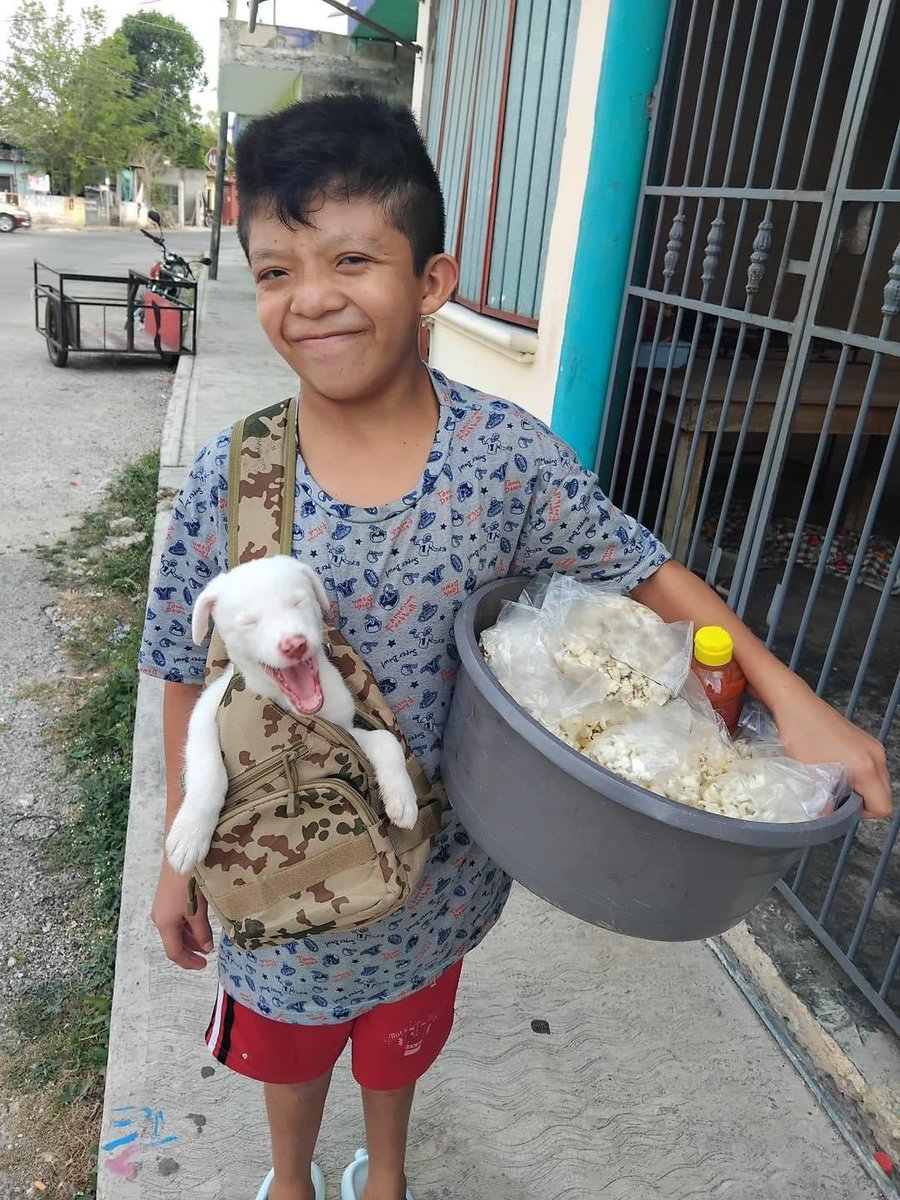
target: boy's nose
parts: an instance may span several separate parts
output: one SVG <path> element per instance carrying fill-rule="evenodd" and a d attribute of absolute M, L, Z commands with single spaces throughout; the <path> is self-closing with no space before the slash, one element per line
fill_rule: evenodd
<path fill-rule="evenodd" d="M 306 639 L 299 635 L 292 635 L 281 639 L 278 645 L 279 652 L 292 659 L 299 660 L 306 654 L 308 647 L 308 643 Z"/>

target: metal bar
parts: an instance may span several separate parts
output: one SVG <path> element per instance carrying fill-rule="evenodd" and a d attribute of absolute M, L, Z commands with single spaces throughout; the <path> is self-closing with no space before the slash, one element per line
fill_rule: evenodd
<path fill-rule="evenodd" d="M 764 454 L 768 467 L 760 471 L 751 501 L 747 524 L 754 533 L 738 554 L 730 597 L 739 616 L 745 612 L 755 580 L 769 517 L 773 506 L 799 395 L 795 375 L 799 363 L 805 363 L 811 336 L 807 323 L 817 309 L 828 273 L 824 268 L 824 260 L 834 243 L 839 217 L 836 206 L 832 205 L 819 221 L 810 258 L 811 269 L 805 280 L 791 339 L 784 376 Z M 835 193 L 846 175 L 858 141 L 859 132 L 866 109 L 865 92 L 866 69 L 873 45 L 882 39 L 888 15 L 883 5 L 867 8 L 847 91 L 848 101 L 844 106 L 836 139 L 840 152 L 833 155 L 826 192 Z"/>
<path fill-rule="evenodd" d="M 889 355 L 900 355 L 900 340 L 863 335 L 816 324 L 811 324 L 809 328 L 811 336 L 875 353 L 885 353 Z"/>
<path fill-rule="evenodd" d="M 784 601 L 789 589 L 798 556 L 807 519 L 814 495 L 821 465 L 828 447 L 831 422 L 841 391 L 848 355 L 845 346 L 838 361 L 815 450 L 806 486 L 798 514 L 794 534 L 792 538 L 777 594 L 774 598 L 769 617 L 769 628 L 765 644 L 770 649 L 777 634 Z"/>
<path fill-rule="evenodd" d="M 889 963 L 884 975 L 878 994 L 883 997 L 886 997 L 896 974 L 900 960 L 900 935 L 898 935 Z"/>
<path fill-rule="evenodd" d="M 822 542 L 812 585 L 804 607 L 804 611 L 792 651 L 790 662 L 791 669 L 795 668 L 804 647 L 815 604 L 827 564 L 829 554 L 840 520 L 841 513 L 849 486 L 858 448 L 862 437 L 880 365 L 881 355 L 875 355 L 870 364 L 865 388 L 858 412 L 853 432 L 834 501 L 832 511 Z M 819 685 L 820 690 L 824 681 L 820 678 Z M 795 536 L 802 535 L 800 528 Z M 842 615 L 846 611 L 842 605 Z"/>
<path fill-rule="evenodd" d="M 821 82 L 815 90 L 815 100 L 809 123 L 804 151 L 797 180 L 797 189 L 802 189 L 809 169 L 811 152 L 817 130 L 822 105 L 826 91 L 826 86 L 838 37 L 839 30 L 843 16 L 844 0 L 839 0 L 833 18 L 827 46 L 819 77 Z M 791 229 L 793 228 L 793 219 L 796 207 L 792 210 Z M 825 197 L 823 192 L 823 203 Z"/>
<path fill-rule="evenodd" d="M 829 442 L 831 420 L 842 388 L 848 357 L 848 344 L 843 340 L 841 352 L 818 439 L 795 529 L 779 588 L 771 609 L 766 646 L 771 647 L 777 634 L 783 608 L 795 567 L 808 515 L 816 489 L 820 470 Z M 881 205 L 877 209 L 848 325 L 853 327 L 856 323 L 873 261 L 875 247 L 878 243 L 884 210 Z M 811 610 L 822 577 L 818 572 L 814 578 L 815 593 L 808 601 Z"/>
<path fill-rule="evenodd" d="M 848 958 L 853 959 L 859 948 L 883 879 L 887 869 L 900 826 L 900 807 L 894 812 L 890 827 L 886 834 L 883 846 L 870 883 L 854 933 L 847 951 Z"/>
<path fill-rule="evenodd" d="M 756 313 L 746 313 L 742 310 L 691 298 L 683 295 L 669 296 L 659 290 L 641 286 L 632 286 L 628 289 L 630 294 L 650 300 L 658 300 L 667 299 L 676 303 L 679 307 L 714 316 L 719 316 L 736 321 L 745 321 L 749 324 L 770 330 L 790 333 L 795 331 L 795 322 L 783 320 Z"/>
<path fill-rule="evenodd" d="M 832 955 L 859 990 L 885 1021 L 894 1033 L 900 1036 L 900 1018 L 872 986 L 859 969 L 840 948 L 828 932 L 823 929 L 806 907 L 782 880 L 775 885 L 780 893 L 810 928 L 821 943 Z"/>
<path fill-rule="evenodd" d="M 819 913 L 818 919 L 823 926 L 826 924 L 844 874 L 860 823 L 861 818 L 857 817 L 845 836 L 838 859 L 835 865 L 826 895 Z M 795 884 L 794 891 L 799 890 Z"/>
<path fill-rule="evenodd" d="M 217 149 L 217 158 L 215 178 L 214 211 L 210 242 L 208 278 L 216 281 L 218 277 L 218 270 L 224 188 L 229 112 L 220 113 Z"/>
<path fill-rule="evenodd" d="M 865 556 L 875 519 L 885 488 L 900 434 L 900 407 L 898 407 L 887 443 L 869 507 L 845 587 L 844 594 L 828 649 L 821 669 L 816 691 L 819 696 L 823 694 L 833 666 L 840 640 Z"/>
<path fill-rule="evenodd" d="M 687 198 L 700 197 L 708 199 L 722 199 L 790 201 L 820 203 L 825 199 L 826 192 L 811 190 L 795 190 L 787 188 L 777 188 L 701 185 L 670 184 L 666 185 L 648 185 L 643 189 L 646 195 L 677 198 Z"/>
<path fill-rule="evenodd" d="M 760 350 L 745 405 L 745 409 L 721 505 L 715 534 L 713 540 L 706 580 L 711 583 L 717 567 L 717 554 L 725 528 L 726 520 L 741 464 L 744 444 L 749 433 L 750 424 L 771 336 L 771 330 L 767 328 L 763 331 Z M 731 595 L 727 601 L 731 604 Z"/>
<path fill-rule="evenodd" d="M 879 634 L 891 599 L 894 586 L 900 573 L 900 538 L 898 538 L 881 594 L 878 606 L 875 613 L 848 703 L 845 710 L 846 717 L 852 720 L 873 655 L 878 643 Z"/>
<path fill-rule="evenodd" d="M 640 353 L 641 335 L 646 319 L 647 301 L 642 299 L 638 318 L 637 333 L 632 350 L 628 380 L 624 393 L 622 417 L 628 400 L 631 397 L 638 369 L 637 364 Z M 613 464 L 609 485 L 610 496 L 614 494 L 625 443 L 620 429 L 617 439 Z M 607 398 L 607 407 L 604 413 L 597 464 L 599 470 L 609 416 L 609 406 L 612 396 L 612 389 Z M 627 291 L 617 336 L 621 342 L 623 324 L 627 311 L 627 304 L 631 297 Z M 610 389 L 614 386 L 614 379 L 611 379 Z M 619 357 L 617 353 L 614 362 Z"/>
<path fill-rule="evenodd" d="M 638 329 L 637 344 L 633 352 L 628 384 L 619 406 L 615 393 L 617 373 L 614 369 L 611 373 L 605 401 L 595 465 L 600 472 L 610 425 L 610 417 L 614 404 L 619 410 L 620 427 L 617 432 L 615 460 L 610 485 L 611 493 L 616 481 L 623 444 L 621 433 L 621 419 L 630 397 L 636 371 L 637 354 L 646 313 L 646 300 L 642 300 Z M 661 106 L 660 94 L 668 76 L 672 62 L 671 54 L 665 53 L 661 57 L 660 72 L 654 93 L 649 134 L 643 172 L 642 187 L 645 195 L 647 190 L 647 181 L 656 150 Z M 687 75 L 688 55 L 682 53 L 676 100 L 670 128 L 677 128 Z M 621 308 L 614 349 L 613 363 L 618 362 L 629 310 L 630 294 L 627 288 Z M 634 278 L 641 237 L 641 218 L 639 213 L 634 225 L 627 277 L 631 282 Z M 664 45 L 671 49 L 678 5 L 671 4 Z M 648 264 L 653 262 L 663 218 L 664 204 L 658 204 L 657 209 L 656 228 Z M 692 3 L 684 46 L 690 46 L 698 7 Z M 669 137 L 664 178 L 669 178 L 676 139 Z M 680 312 L 677 325 L 680 329 Z"/>

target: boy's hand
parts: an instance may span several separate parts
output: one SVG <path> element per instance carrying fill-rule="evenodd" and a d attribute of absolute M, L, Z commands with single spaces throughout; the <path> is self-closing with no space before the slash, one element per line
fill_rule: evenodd
<path fill-rule="evenodd" d="M 841 762 L 848 768 L 853 788 L 863 797 L 862 818 L 867 819 L 882 819 L 890 816 L 892 810 L 891 789 L 884 748 L 878 741 L 850 722 L 808 688 L 805 695 L 785 700 L 781 712 L 772 710 L 787 755 L 802 762 Z"/>
<path fill-rule="evenodd" d="M 167 957 L 177 965 L 188 970 L 204 969 L 207 961 L 200 955 L 211 953 L 213 946 L 212 933 L 208 918 L 208 906 L 206 898 L 198 889 L 196 893 L 197 911 L 193 918 L 186 915 L 189 877 L 177 874 L 164 859 L 150 917 L 159 932 Z"/>

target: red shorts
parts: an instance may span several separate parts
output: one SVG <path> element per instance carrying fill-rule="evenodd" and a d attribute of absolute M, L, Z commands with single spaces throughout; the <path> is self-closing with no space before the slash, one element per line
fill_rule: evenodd
<path fill-rule="evenodd" d="M 392 1090 L 406 1087 L 418 1080 L 436 1060 L 449 1036 L 453 1023 L 456 993 L 462 966 L 462 959 L 431 984 L 399 1001 L 383 1004 L 350 1021 L 337 1024 L 303 1025 L 272 1020 L 238 1003 L 219 986 L 213 1016 L 206 1034 L 206 1044 L 215 1058 L 236 1073 L 266 1083 L 291 1085 L 312 1082 L 332 1069 L 348 1043 L 352 1041 L 352 1072 L 359 1085 L 371 1090 Z"/>

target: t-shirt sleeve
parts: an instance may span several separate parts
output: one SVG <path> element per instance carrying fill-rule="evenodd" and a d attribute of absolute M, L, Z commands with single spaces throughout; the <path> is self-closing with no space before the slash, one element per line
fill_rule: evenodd
<path fill-rule="evenodd" d="M 191 616 L 196 597 L 208 582 L 227 568 L 227 542 L 225 516 L 229 430 L 203 448 L 197 457 L 176 499 L 162 548 L 157 573 L 150 590 L 138 665 L 140 672 L 171 682 L 202 685 L 209 638 L 198 646 L 192 641 Z"/>
<path fill-rule="evenodd" d="M 550 434 L 544 441 L 543 453 L 511 569 L 512 574 L 532 575 L 544 571 L 559 572 L 582 579 L 609 583 L 616 592 L 627 593 L 646 580 L 672 557 L 650 530 L 618 509 L 605 495 L 595 474 L 582 466 L 572 450 Z"/>

